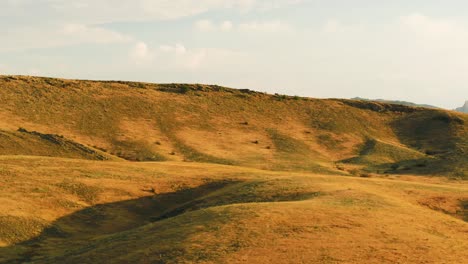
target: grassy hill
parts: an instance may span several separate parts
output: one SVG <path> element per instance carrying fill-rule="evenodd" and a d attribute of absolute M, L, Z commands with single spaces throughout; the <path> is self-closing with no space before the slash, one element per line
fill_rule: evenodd
<path fill-rule="evenodd" d="M 307 173 L 275 172 L 242 167 L 210 164 L 175 162 L 152 163 L 104 162 L 41 157 L 7 156 L 0 158 L 0 244 L 0 263 L 290 263 L 362 263 L 363 258 L 369 263 L 460 263 L 468 257 L 466 234 L 468 230 L 468 195 L 468 187 L 464 181 L 449 181 L 443 178 L 405 177 L 369 178 L 327 176 Z"/>
<path fill-rule="evenodd" d="M 247 90 L 236 90 L 218 86 L 181 84 L 152 84 L 125 82 L 111 82 L 83 81 L 14 76 L 2 76 L 0 80 L 0 100 L 2 104 L 0 111 L 0 129 L 9 133 L 22 127 L 27 131 L 36 131 L 42 134 L 54 134 L 93 150 L 100 150 L 108 155 L 132 161 L 188 161 L 247 166 L 252 168 L 310 171 L 334 174 L 348 174 L 349 161 L 353 161 L 363 169 L 375 173 L 399 173 L 398 168 L 404 168 L 406 173 L 435 174 L 448 174 L 458 177 L 467 177 L 466 170 L 452 170 L 453 165 L 466 164 L 466 156 L 468 136 L 467 115 L 435 109 L 428 109 L 374 102 L 329 99 L 325 100 L 264 94 Z M 364 150 L 370 142 L 382 142 L 386 147 L 374 150 L 379 152 L 372 160 L 380 165 L 379 170 L 362 161 L 370 156 Z M 22 153 L 13 145 L 2 150 L 1 154 L 36 154 L 33 150 L 25 148 Z M 40 154 L 62 157 L 61 153 L 44 147 Z M 66 157 L 86 157 L 79 153 L 70 154 Z M 447 161 L 450 166 L 441 168 L 438 163 Z"/>
<path fill-rule="evenodd" d="M 20 127 L 17 131 L 4 131 L 0 130 L 0 155 L 23 155 L 46 156 L 64 157 L 97 160 L 105 160 L 116 159 L 116 158 L 103 152 L 66 139 L 62 136 L 51 134 L 43 134 L 33 131 L 28 131 Z"/>
<path fill-rule="evenodd" d="M 368 263 L 461 263 L 468 258 L 468 184 L 468 115 L 450 111 L 355 100 L 303 98 L 232 89 L 213 85 L 187 84 L 155 84 L 109 81 L 85 81 L 19 76 L 0 76 L 0 249 L 0 263 L 362 263 L 363 259 Z"/>
<path fill-rule="evenodd" d="M 440 108 L 435 106 L 426 104 L 418 104 L 410 102 L 397 100 L 393 100 L 377 99 L 370 99 L 358 97 L 352 98 L 354 100 L 370 101 L 387 103 L 392 104 L 402 105 L 415 107 L 434 108 Z"/>

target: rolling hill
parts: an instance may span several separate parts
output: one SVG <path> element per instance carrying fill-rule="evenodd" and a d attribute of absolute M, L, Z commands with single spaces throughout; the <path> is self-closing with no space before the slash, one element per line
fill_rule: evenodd
<path fill-rule="evenodd" d="M 354 100 L 370 101 L 386 103 L 393 104 L 411 106 L 415 107 L 419 107 L 432 108 L 439 109 L 441 108 L 432 105 L 424 104 L 418 104 L 410 102 L 397 100 L 393 100 L 377 99 L 370 99 L 358 97 L 352 98 Z"/>
<path fill-rule="evenodd" d="M 287 170 L 345 174 L 349 172 L 348 167 L 374 173 L 396 173 L 439 174 L 466 177 L 466 170 L 452 170 L 457 165 L 466 165 L 468 146 L 467 115 L 436 109 L 420 108 L 376 102 L 330 99 L 325 100 L 264 94 L 248 90 L 236 90 L 218 86 L 181 84 L 147 84 L 143 83 L 82 81 L 14 76 L 0 77 L 0 100 L 2 104 L 0 111 L 0 128 L 4 133 L 1 153 L 5 155 L 36 155 L 98 159 L 114 157 L 134 161 L 188 161 L 247 166 L 260 169 Z M 57 135 L 74 147 L 58 144 L 38 135 Z M 20 139 L 11 135 L 21 135 L 23 140 L 35 140 L 36 144 L 23 144 L 22 148 L 17 147 Z"/>
<path fill-rule="evenodd" d="M 419 176 L 372 178 L 330 176 L 317 174 L 259 170 L 245 167 L 183 162 L 130 163 L 126 162 L 15 156 L 0 157 L 0 244 L 0 263 L 273 263 L 362 263 L 363 259 L 368 263 L 462 263 L 468 256 L 466 234 L 468 230 L 468 187 L 465 182 Z"/>
<path fill-rule="evenodd" d="M 457 112 L 360 100 L 318 99 L 266 94 L 249 90 L 239 90 L 213 85 L 189 84 L 159 84 L 113 81 L 70 80 L 21 76 L 0 76 L 0 263 L 364 263 L 443 263 L 461 263 L 468 258 L 468 184 L 468 115 Z"/>

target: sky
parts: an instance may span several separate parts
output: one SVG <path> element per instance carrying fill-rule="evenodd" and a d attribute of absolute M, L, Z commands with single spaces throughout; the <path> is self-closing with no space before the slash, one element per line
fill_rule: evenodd
<path fill-rule="evenodd" d="M 402 100 L 433 105 L 450 109 L 460 106 L 468 99 L 468 2 L 460 0 L 352 0 L 105 0 L 0 0 L 0 74 L 32 75 L 78 79 L 121 80 L 168 83 L 204 83 L 276 93 L 322 98 L 347 98 L 360 97 L 376 99 Z"/>

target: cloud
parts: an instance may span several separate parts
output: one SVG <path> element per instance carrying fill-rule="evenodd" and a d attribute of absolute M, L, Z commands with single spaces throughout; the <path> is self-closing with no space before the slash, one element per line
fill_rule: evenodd
<path fill-rule="evenodd" d="M 138 42 L 130 49 L 130 58 L 134 63 L 142 65 L 148 68 L 164 70 L 188 70 L 192 71 L 203 70 L 217 70 L 228 64 L 235 64 L 236 66 L 240 63 L 240 59 L 244 60 L 248 58 L 247 54 L 242 52 L 225 49 L 210 48 L 188 49 L 181 43 L 166 45 L 161 45 L 157 47 L 151 47 L 143 42 Z"/>
<path fill-rule="evenodd" d="M 145 21 L 150 20 L 170 20 L 202 14 L 208 12 L 230 9 L 245 12 L 250 12 L 258 10 L 266 10 L 280 8 L 285 6 L 298 4 L 303 1 L 297 0 L 187 0 L 76 0 L 27 0 L 15 1 L 10 0 L 6 1 L 0 1 L 0 10 L 5 11 L 5 15 L 9 17 L 16 17 L 20 16 L 36 18 L 38 22 L 46 20 L 51 21 L 63 21 L 68 20 L 83 24 L 97 24 L 117 22 Z"/>
<path fill-rule="evenodd" d="M 199 20 L 195 22 L 195 28 L 200 31 L 205 32 L 213 31 L 215 30 L 217 26 L 210 20 L 204 19 L 206 20 Z"/>
<path fill-rule="evenodd" d="M 194 26 L 196 30 L 203 32 L 207 32 L 220 31 L 227 32 L 232 30 L 234 26 L 232 22 L 230 21 L 224 21 L 220 23 L 214 22 L 211 20 L 205 19 L 203 20 L 199 20 L 195 22 Z"/>
<path fill-rule="evenodd" d="M 235 0 L 231 1 L 225 1 L 229 7 L 229 5 L 231 6 L 239 9 L 242 11 L 246 12 L 254 10 L 266 11 L 274 9 L 277 9 L 292 5 L 296 5 L 305 2 L 305 0 Z"/>
<path fill-rule="evenodd" d="M 0 52 L 34 49 L 52 48 L 82 44 L 102 44 L 123 43 L 132 41 L 132 37 L 102 27 L 92 26 L 81 24 L 66 24 L 58 26 L 52 26 L 42 27 L 44 26 L 32 27 L 10 28 L 6 30 L 0 30 L 0 34 L 8 36 L 0 41 Z"/>
<path fill-rule="evenodd" d="M 222 22 L 222 23 L 220 27 L 221 31 L 230 31 L 233 27 L 233 23 L 230 21 L 226 21 Z"/>
<path fill-rule="evenodd" d="M 106 44 L 128 42 L 133 41 L 131 37 L 102 26 L 109 23 L 166 20 L 174 20 L 216 11 L 229 10 L 235 12 L 258 12 L 301 3 L 297 0 L 163 0 L 25 0 L 0 0 L 0 35 L 5 36 L 0 43 L 0 52 L 34 49 L 50 48 L 87 43 Z M 211 25 L 209 20 L 200 21 L 197 27 L 200 31 L 216 31 L 227 32 L 238 28 L 230 21 L 224 21 Z"/>
<path fill-rule="evenodd" d="M 191 69 L 195 69 L 199 68 L 206 59 L 207 55 L 208 56 L 207 52 L 208 54 L 207 50 L 201 50 L 199 51 L 194 53 L 189 56 L 181 65 L 187 68 Z"/>
<path fill-rule="evenodd" d="M 332 18 L 334 19 L 328 19 L 325 23 L 322 28 L 322 32 L 328 34 L 355 34 L 362 33 L 365 31 L 365 27 L 363 25 L 359 24 L 353 24 L 343 23 L 342 21 Z"/>
<path fill-rule="evenodd" d="M 103 28 L 97 27 L 93 27 L 82 24 L 68 24 L 63 27 L 60 33 L 70 39 L 74 40 L 74 43 L 101 43 L 103 44 L 110 43 L 127 42 L 132 40 L 131 36 L 127 36 L 120 33 Z"/>
<path fill-rule="evenodd" d="M 179 55 L 186 53 L 187 50 L 184 45 L 183 45 L 179 43 L 178 44 L 172 45 L 161 45 L 159 48 L 160 51 L 167 53 L 173 53 Z"/>
<path fill-rule="evenodd" d="M 258 22 L 258 21 L 242 23 L 235 26 L 232 21 L 214 22 L 206 19 L 204 20 L 199 20 L 195 22 L 195 27 L 198 31 L 205 32 L 213 32 L 218 31 L 229 32 L 236 28 L 238 32 L 255 32 L 274 33 L 283 31 L 287 31 L 291 30 L 291 26 L 285 22 L 279 21 L 268 21 Z"/>
<path fill-rule="evenodd" d="M 323 29 L 324 32 L 329 33 L 334 33 L 340 31 L 342 27 L 342 25 L 339 20 L 333 19 L 331 19 L 327 21 Z"/>
<path fill-rule="evenodd" d="M 172 59 L 173 67 L 180 69 L 186 70 L 197 71 L 208 71 L 212 72 L 216 71 L 225 70 L 231 67 L 236 67 L 245 63 L 249 56 L 245 53 L 228 49 L 206 48 L 189 50 L 182 56 L 174 57 Z"/>
<path fill-rule="evenodd" d="M 284 31 L 288 31 L 291 29 L 290 25 L 280 21 L 270 21 L 268 22 L 257 22 L 243 23 L 238 26 L 238 29 L 243 32 L 261 32 L 272 33 Z"/>
<path fill-rule="evenodd" d="M 399 21 L 401 26 L 403 30 L 410 30 L 410 31 L 428 36 L 434 36 L 436 37 L 444 35 L 463 34 L 467 34 L 466 29 L 458 22 L 454 20 L 448 19 L 440 19 L 434 18 L 418 13 L 413 13 L 413 14 L 405 16 L 400 17 Z"/>
<path fill-rule="evenodd" d="M 179 43 L 172 45 L 161 45 L 156 48 L 152 48 L 148 46 L 145 42 L 137 42 L 131 49 L 129 54 L 131 59 L 134 63 L 141 64 L 148 64 L 152 63 L 156 59 L 158 59 L 158 62 L 165 62 L 166 66 L 170 61 L 179 60 L 187 60 L 187 56 L 188 58 L 192 52 L 189 52 L 184 45 Z"/>
<path fill-rule="evenodd" d="M 411 95 L 419 101 L 430 101 L 436 98 L 448 98 L 454 94 L 461 94 L 468 79 L 465 74 L 468 68 L 468 53 L 465 48 L 468 44 L 468 21 L 461 18 L 456 19 L 452 17 L 437 17 L 415 12 L 407 15 L 395 17 L 390 20 L 373 23 L 361 20 L 357 21 L 330 19 L 323 22 L 321 37 L 309 41 L 313 47 L 309 52 L 309 56 L 322 67 L 317 70 L 332 76 L 329 80 L 323 81 L 326 85 L 354 87 L 360 94 L 369 96 L 392 97 L 400 95 L 402 97 Z M 351 89 L 342 93 L 357 93 Z M 337 96 L 342 91 L 335 89 Z M 372 86 L 379 88 L 372 91 Z M 447 93 L 449 89 L 451 94 Z"/>
<path fill-rule="evenodd" d="M 149 50 L 148 45 L 144 42 L 137 42 L 132 48 L 130 52 L 130 57 L 134 62 L 139 63 L 147 62 L 152 60 L 154 56 L 152 52 Z"/>

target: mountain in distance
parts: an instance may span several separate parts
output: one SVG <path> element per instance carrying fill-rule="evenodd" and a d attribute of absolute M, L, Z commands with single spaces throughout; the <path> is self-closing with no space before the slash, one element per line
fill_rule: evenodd
<path fill-rule="evenodd" d="M 455 111 L 466 113 L 468 113 L 468 99 L 463 106 L 455 109 Z"/>
<path fill-rule="evenodd" d="M 352 100 L 356 100 L 369 101 L 379 102 L 391 104 L 395 104 L 408 106 L 419 107 L 432 108 L 436 109 L 440 109 L 441 108 L 432 105 L 424 104 L 418 104 L 410 102 L 404 101 L 394 100 L 376 99 L 370 99 L 358 97 L 354 97 L 356 98 L 352 98 Z"/>

